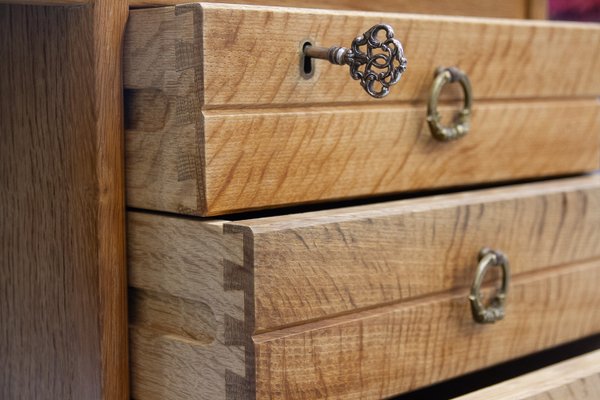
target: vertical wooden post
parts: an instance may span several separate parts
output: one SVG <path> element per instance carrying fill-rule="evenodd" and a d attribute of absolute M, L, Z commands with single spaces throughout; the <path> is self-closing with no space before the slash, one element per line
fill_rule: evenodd
<path fill-rule="evenodd" d="M 548 4 L 549 0 L 527 0 L 527 17 L 530 19 L 541 19 L 543 20 L 548 19 Z"/>
<path fill-rule="evenodd" d="M 76 1 L 74 6 L 0 5 L 0 363 L 0 399 L 128 399 L 126 288 L 124 228 L 123 138 L 121 69 L 121 44 L 128 11 L 127 0 Z"/>

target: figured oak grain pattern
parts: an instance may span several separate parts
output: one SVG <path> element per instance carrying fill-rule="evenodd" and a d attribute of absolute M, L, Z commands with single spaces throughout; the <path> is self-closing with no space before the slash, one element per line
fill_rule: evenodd
<path fill-rule="evenodd" d="M 365 0 L 243 0 L 216 0 L 207 2 L 238 4 L 250 4 L 274 6 L 334 9 L 411 13 L 426 14 L 474 16 L 504 18 L 527 18 L 527 0 L 507 0 L 500 2 L 493 0 L 457 0 L 450 2 L 441 2 L 437 0 L 421 0 L 417 2 L 410 0 L 380 0 L 376 2 Z M 189 0 L 130 0 L 130 7 L 140 7 L 174 5 L 189 3 Z"/>
<path fill-rule="evenodd" d="M 286 105 L 366 102 L 380 105 L 395 101 L 424 101 L 428 99 L 433 73 L 438 66 L 457 66 L 469 75 L 475 99 L 523 99 L 576 96 L 596 97 L 600 91 L 600 77 L 595 72 L 600 66 L 600 27 L 592 24 L 564 23 L 421 15 L 302 9 L 202 3 L 182 6 L 199 15 L 194 24 L 195 40 L 200 42 L 203 90 L 197 94 L 204 108 L 235 108 L 265 105 Z M 409 66 L 401 81 L 385 99 L 371 99 L 357 83 L 350 78 L 346 69 L 326 62 L 317 62 L 312 79 L 304 79 L 300 74 L 300 53 L 303 41 L 310 39 L 315 46 L 349 45 L 352 39 L 377 23 L 385 22 L 393 26 L 397 37 L 403 43 Z M 167 56 L 154 52 L 155 46 L 173 33 L 172 27 L 181 11 L 176 7 L 132 10 L 131 19 L 137 26 L 150 24 L 161 14 L 166 24 L 156 28 L 128 29 L 137 46 L 143 44 L 149 47 L 147 54 L 125 51 L 125 87 L 136 87 L 164 73 L 157 65 L 148 77 L 144 76 L 154 63 L 165 61 Z"/>
<path fill-rule="evenodd" d="M 594 170 L 600 168 L 600 105 L 596 100 L 577 101 L 483 104 L 474 108 L 471 131 L 457 142 L 445 143 L 433 140 L 422 107 L 363 107 L 297 110 L 280 112 L 234 113 L 204 112 L 204 188 L 205 214 L 222 214 L 230 211 L 405 191 L 548 176 Z M 160 154 L 161 147 L 154 146 L 144 162 L 130 167 L 144 171 L 156 168 L 156 164 L 150 162 L 154 154 Z M 148 138 L 145 133 L 129 132 L 130 144 Z M 453 108 L 445 107 L 448 115 Z"/>
<path fill-rule="evenodd" d="M 125 72 L 130 78 L 139 79 L 125 84 L 126 174 L 128 204 L 134 207 L 194 214 L 203 202 L 203 163 L 204 156 L 201 131 L 202 118 L 201 107 L 197 93 L 202 91 L 199 47 L 202 43 L 195 39 L 199 26 L 199 14 L 192 12 L 195 8 L 178 7 L 177 16 L 172 8 L 167 12 L 163 9 L 147 10 L 143 19 L 129 18 L 124 44 L 124 71 L 130 71 L 136 64 L 140 75 Z M 150 63 L 139 63 L 143 59 L 151 59 Z M 145 40 L 137 40 L 141 36 Z"/>
<path fill-rule="evenodd" d="M 129 212 L 128 241 L 133 388 L 134 398 L 243 398 L 258 390 L 276 397 L 288 389 L 293 397 L 314 398 L 347 386 L 353 396 L 356 386 L 331 381 L 315 381 L 311 365 L 319 365 L 321 351 L 361 339 L 362 331 L 348 321 L 377 320 L 364 343 L 381 338 L 410 341 L 406 348 L 424 346 L 431 334 L 439 347 L 446 328 L 426 328 L 432 322 L 461 320 L 460 341 L 496 329 L 472 324 L 466 296 L 476 267 L 476 256 L 481 247 L 490 246 L 507 252 L 519 290 L 511 286 L 507 321 L 516 315 L 518 322 L 497 339 L 503 344 L 486 357 L 491 338 L 479 346 L 461 342 L 456 354 L 450 347 L 430 354 L 450 357 L 446 363 L 467 363 L 415 379 L 414 385 L 423 385 L 570 340 L 596 332 L 598 319 L 598 250 L 600 218 L 600 176 L 590 176 L 337 209 L 246 220 L 214 220 L 136 212 Z M 385 361 L 379 352 L 377 362 L 389 370 L 375 372 L 365 379 L 365 397 L 377 397 L 375 386 L 388 393 L 417 387 L 406 381 L 399 382 L 396 358 L 408 364 L 420 353 L 410 353 Z M 360 357 L 353 346 L 337 355 L 335 367 L 330 360 L 320 373 L 333 377 L 348 371 L 337 367 Z M 330 338 L 305 353 L 281 343 L 280 338 L 304 333 L 301 339 L 310 344 L 309 336 Z M 273 387 L 260 390 L 253 385 L 273 372 Z M 532 309 L 545 317 L 533 318 L 530 327 L 525 318 L 531 302 L 540 303 Z M 276 353 L 272 371 L 266 353 L 272 342 Z M 467 347 L 476 363 L 471 366 L 460 356 Z M 289 362 L 292 383 L 282 383 Z M 445 366 L 440 360 L 431 358 L 425 364 Z M 331 329 L 347 324 L 353 325 L 342 332 Z M 309 370 L 306 382 L 301 379 L 304 367 Z M 555 282 L 570 281 L 573 270 L 577 276 L 571 284 Z M 504 336 L 516 338 L 506 346 Z M 262 362 L 261 371 L 253 368 Z"/>
<path fill-rule="evenodd" d="M 402 304 L 385 307 L 255 336 L 256 356 L 257 398 L 286 399 L 340 398 L 349 399 L 370 399 L 383 398 L 437 382 L 600 331 L 600 294 L 597 289 L 600 278 L 600 260 L 588 262 L 515 278 L 511 284 L 505 319 L 492 325 L 481 325 L 473 322 L 467 298 L 468 288 L 455 292 Z"/>
<path fill-rule="evenodd" d="M 235 265 L 245 265 L 254 282 L 252 304 L 255 309 L 255 329 L 259 332 L 357 310 L 469 285 L 472 281 L 479 250 L 483 247 L 492 247 L 504 251 L 510 259 L 515 274 L 600 256 L 600 175 L 588 176 L 473 191 L 320 211 L 246 220 L 221 221 L 227 234 L 211 240 L 212 246 L 221 246 L 217 252 L 202 245 L 207 222 L 181 218 L 146 216 L 147 228 L 137 218 L 130 221 L 130 284 L 140 288 L 166 291 L 171 295 L 207 301 L 211 283 L 202 277 L 208 273 L 203 260 L 211 259 L 210 265 L 216 264 L 220 258 L 235 259 Z M 223 241 L 233 233 L 243 234 L 247 248 L 242 252 L 241 245 Z M 220 256 L 226 247 L 237 256 Z M 161 249 L 161 256 L 151 256 L 155 249 Z M 138 232 L 146 232 L 139 239 Z"/>
<path fill-rule="evenodd" d="M 477 391 L 454 399 L 455 400 L 475 400 L 479 399 L 494 400 L 594 400 L 600 398 L 600 349 L 586 354 L 582 355 L 504 382 Z"/>
<path fill-rule="evenodd" d="M 459 185 L 557 175 L 598 169 L 600 157 L 600 106 L 595 100 L 484 104 L 474 109 L 471 133 L 455 142 L 442 143 L 432 139 L 421 107 L 372 107 L 326 108 L 241 112 L 206 111 L 196 117 L 197 124 L 181 124 L 177 108 L 179 99 L 170 101 L 155 94 L 148 94 L 149 98 L 132 100 L 137 106 L 136 110 L 147 110 L 148 115 L 161 115 L 159 110 L 169 109 L 159 125 L 156 118 L 135 118 L 130 113 L 127 134 L 127 187 L 129 205 L 136 207 L 200 215 L 217 215 L 229 212 L 273 206 Z M 450 114 L 454 108 L 446 106 L 441 109 Z"/>
<path fill-rule="evenodd" d="M 124 246 L 123 116 L 120 62 L 121 46 L 128 9 L 125 1 L 96 0 L 92 4 L 76 7 L 0 6 L 0 230 L 2 264 L 0 271 L 0 375 L 0 399 L 128 399 L 128 372 L 126 286 Z"/>
<path fill-rule="evenodd" d="M 400 99 L 416 101 L 412 104 L 384 101 L 371 103 L 358 92 L 344 98 L 345 86 L 340 91 L 328 85 L 322 67 L 313 80 L 302 80 L 298 74 L 297 54 L 273 58 L 253 56 L 265 42 L 285 50 L 292 44 L 275 42 L 296 34 L 303 39 L 312 32 L 294 32 L 323 20 L 320 29 L 344 14 L 349 25 L 362 23 L 363 17 L 355 13 L 310 12 L 277 8 L 191 4 L 191 5 L 132 11 L 125 42 L 125 95 L 126 103 L 127 199 L 132 207 L 206 216 L 259 208 L 413 190 L 581 172 L 598 169 L 600 157 L 600 106 L 596 99 L 568 99 L 563 96 L 596 96 L 595 76 L 585 77 L 597 66 L 596 52 L 588 43 L 600 30 L 573 24 L 517 23 L 470 19 L 390 15 L 403 21 L 401 26 L 411 30 L 410 39 L 419 41 L 417 48 L 430 48 L 419 60 L 446 52 L 452 60 L 410 63 L 413 73 L 422 74 L 422 78 L 407 75 L 398 88 Z M 440 143 L 431 138 L 426 123 L 424 100 L 429 92 L 433 65 L 465 65 L 472 59 L 443 40 L 465 33 L 472 42 L 472 48 L 490 52 L 469 71 L 476 96 L 493 97 L 512 85 L 504 79 L 516 79 L 511 97 L 524 97 L 529 101 L 502 100 L 475 101 L 472 131 L 458 142 Z M 580 44 L 587 48 L 557 81 L 549 85 L 557 54 L 566 56 Z M 357 85 L 345 76 L 332 74 L 331 84 Z M 257 26 L 285 30 L 270 36 L 256 33 Z M 569 74 L 576 70 L 586 92 L 579 92 Z M 296 81 L 288 86 L 268 81 L 293 76 Z M 269 91 L 287 87 L 291 91 L 283 97 Z M 451 97 L 461 94 L 453 85 L 446 90 Z M 231 24 L 231 18 L 240 29 L 219 32 Z M 234 55 L 245 64 L 239 68 L 230 58 Z M 549 101 L 532 101 L 531 97 L 552 97 Z M 430 31 L 452 29 L 435 37 Z M 454 109 L 447 105 L 441 109 L 448 115 Z M 313 22 L 290 23 L 296 20 L 309 18 Z M 335 35 L 337 30 L 333 28 L 322 35 Z M 521 59 L 517 64 L 508 61 L 512 56 Z M 549 92 L 518 92 L 531 89 Z M 519 56 L 509 54 L 518 47 Z M 494 153 L 495 163 L 488 161 Z"/>
<path fill-rule="evenodd" d="M 551 266 L 600 256 L 600 176 L 595 176 L 529 184 L 355 207 L 231 222 L 225 226 L 244 231 L 253 244 L 252 268 L 254 284 L 255 329 L 261 331 L 337 314 L 471 285 L 477 262 L 477 254 L 482 247 L 490 247 L 503 251 L 510 258 L 513 274 L 519 274 Z"/>
<path fill-rule="evenodd" d="M 253 349 L 250 345 L 250 336 L 245 333 L 252 330 L 251 276 L 244 269 L 244 246 L 240 235 L 222 233 L 223 221 L 197 221 L 130 211 L 128 219 L 128 252 L 130 296 L 129 300 L 132 391 L 132 397 L 139 400 L 156 399 L 244 399 L 253 389 Z"/>

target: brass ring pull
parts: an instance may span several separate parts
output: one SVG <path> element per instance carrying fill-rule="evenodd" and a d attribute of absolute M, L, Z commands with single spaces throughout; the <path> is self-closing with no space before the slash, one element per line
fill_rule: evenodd
<path fill-rule="evenodd" d="M 504 306 L 510 281 L 510 269 L 508 260 L 503 253 L 485 248 L 480 251 L 479 257 L 479 261 L 469 297 L 473 317 L 476 322 L 481 323 L 493 323 L 504 318 Z M 481 297 L 480 289 L 485 275 L 488 269 L 495 266 L 499 266 L 502 270 L 502 284 L 495 294 L 487 308 L 483 304 Z"/>
<path fill-rule="evenodd" d="M 457 139 L 467 134 L 470 128 L 470 120 L 472 104 L 472 91 L 470 82 L 468 76 L 462 71 L 454 67 L 447 68 L 438 68 L 434 79 L 428 104 L 427 119 L 432 136 L 439 141 L 449 141 Z M 464 104 L 463 108 L 456 117 L 453 125 L 449 127 L 442 126 L 441 121 L 441 117 L 437 109 L 439 96 L 441 91 L 445 84 L 459 82 L 463 89 L 464 95 Z"/>

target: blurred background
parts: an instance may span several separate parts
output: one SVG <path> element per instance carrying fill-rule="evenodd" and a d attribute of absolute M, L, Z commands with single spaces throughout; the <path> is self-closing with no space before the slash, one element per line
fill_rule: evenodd
<path fill-rule="evenodd" d="M 553 20 L 583 21 L 592 22 L 600 22 L 600 0 L 549 0 L 549 18 Z"/>

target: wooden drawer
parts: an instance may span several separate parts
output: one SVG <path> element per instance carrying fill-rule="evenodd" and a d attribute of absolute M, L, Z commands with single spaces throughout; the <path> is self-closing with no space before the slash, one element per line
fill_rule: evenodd
<path fill-rule="evenodd" d="M 133 212 L 129 214 L 129 268 L 133 396 L 138 399 L 231 398 L 374 398 L 393 395 L 600 331 L 600 247 L 600 175 L 323 211 L 246 220 L 203 220 Z M 478 251 L 486 245 L 503 251 L 509 257 L 513 274 L 505 319 L 494 325 L 479 325 L 472 321 L 467 295 L 474 276 Z"/>
<path fill-rule="evenodd" d="M 450 2 L 441 2 L 437 0 L 421 0 L 417 2 L 410 0 L 380 0 L 376 2 L 368 0 L 241 0 L 213 0 L 208 2 L 239 4 L 251 4 L 290 7 L 317 8 L 349 10 L 395 12 L 424 14 L 470 16 L 524 19 L 528 18 L 537 19 L 545 19 L 547 12 L 546 0 L 505 0 L 501 2 L 494 0 L 457 0 Z M 186 2 L 181 0 L 129 0 L 130 7 L 143 7 L 160 5 L 179 4 Z"/>
<path fill-rule="evenodd" d="M 487 182 L 567 174 L 598 169 L 600 157 L 600 106 L 596 98 L 600 92 L 600 50 L 591 44 L 600 43 L 600 27 L 582 24 L 294 9 L 215 4 L 196 4 L 132 11 L 125 40 L 124 73 L 126 108 L 127 200 L 132 207 L 208 216 L 243 210 L 318 201 Z M 317 60 L 313 77 L 307 80 L 300 75 L 300 46 L 308 39 L 317 46 L 348 45 L 354 37 L 378 22 L 391 23 L 404 46 L 409 65 L 401 81 L 384 100 L 371 99 L 349 75 L 346 68 Z M 457 66 L 466 72 L 472 81 L 474 100 L 471 129 L 466 137 L 451 143 L 439 143 L 430 136 L 426 121 L 426 105 L 435 68 L 439 66 Z M 453 86 L 448 86 L 446 100 L 456 99 L 462 94 Z M 444 102 L 441 109 L 449 114 L 454 107 Z"/>
<path fill-rule="evenodd" d="M 460 397 L 454 400 L 553 400 L 557 399 L 566 400 L 595 400 L 600 399 L 600 349 L 589 353 L 522 376 Z"/>

